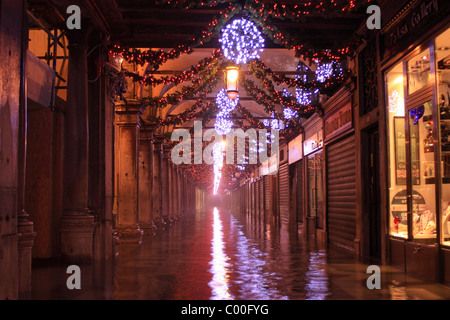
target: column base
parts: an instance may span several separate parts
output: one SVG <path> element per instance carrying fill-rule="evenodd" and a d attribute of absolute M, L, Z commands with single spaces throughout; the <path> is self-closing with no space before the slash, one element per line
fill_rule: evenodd
<path fill-rule="evenodd" d="M 151 222 L 139 222 L 140 229 L 143 230 L 143 235 L 146 236 L 154 236 L 156 233 L 157 226 L 154 224 L 152 220 Z"/>
<path fill-rule="evenodd" d="M 158 218 L 154 218 L 153 221 L 154 225 L 156 226 L 156 230 L 159 231 L 164 230 L 166 226 L 166 224 L 164 220 L 160 217 L 156 217 Z"/>
<path fill-rule="evenodd" d="M 125 243 L 136 244 L 140 244 L 142 241 L 142 237 L 144 232 L 140 227 L 139 225 L 131 226 L 120 226 L 120 225 L 116 227 L 116 232 L 118 243 L 122 244 Z"/>
<path fill-rule="evenodd" d="M 21 297 L 27 296 L 31 291 L 31 274 L 32 252 L 32 248 L 34 244 L 34 241 L 36 234 L 33 229 L 33 223 L 26 220 L 28 216 L 24 211 L 23 213 L 19 215 L 18 231 L 19 235 L 18 241 L 19 255 L 19 293 Z"/>
<path fill-rule="evenodd" d="M 69 262 L 84 263 L 88 263 L 92 261 L 93 257 L 93 236 L 95 227 L 94 216 L 88 214 L 89 212 L 87 209 L 83 211 L 66 211 L 60 221 L 60 226 L 61 254 L 63 259 Z"/>
<path fill-rule="evenodd" d="M 173 217 L 171 217 L 167 215 L 166 215 L 162 217 L 162 219 L 166 225 L 168 227 L 174 223 Z"/>

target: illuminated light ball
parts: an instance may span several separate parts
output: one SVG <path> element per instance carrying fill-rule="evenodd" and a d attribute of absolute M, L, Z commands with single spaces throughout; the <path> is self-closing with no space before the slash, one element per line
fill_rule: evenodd
<path fill-rule="evenodd" d="M 311 98 L 312 92 L 308 90 L 305 90 L 301 88 L 296 88 L 295 90 L 297 102 L 301 105 L 308 105 L 312 103 Z"/>
<path fill-rule="evenodd" d="M 284 118 L 288 120 L 292 119 L 297 117 L 298 115 L 297 111 L 290 108 L 284 108 L 283 111 Z"/>
<path fill-rule="evenodd" d="M 334 61 L 331 62 L 318 64 L 315 74 L 316 74 L 316 80 L 322 83 L 326 81 L 328 78 L 333 77 L 340 77 L 343 73 L 343 68 L 341 64 L 341 63 Z"/>
<path fill-rule="evenodd" d="M 225 89 L 221 89 L 217 95 L 216 98 L 216 103 L 218 108 L 224 113 L 229 113 L 233 111 L 237 105 L 239 101 L 239 96 L 238 96 L 233 100 L 232 101 L 229 97 L 228 99 L 227 93 Z"/>
<path fill-rule="evenodd" d="M 253 59 L 260 58 L 259 53 L 263 52 L 264 44 L 264 39 L 254 23 L 245 19 L 236 19 L 222 30 L 222 35 L 219 40 L 222 44 L 222 50 L 226 58 L 233 61 L 237 64 L 244 63 L 244 64 Z"/>
<path fill-rule="evenodd" d="M 333 67 L 332 63 L 322 63 L 318 65 L 315 73 L 316 75 L 316 79 L 317 81 L 322 83 L 324 82 L 333 75 Z"/>
<path fill-rule="evenodd" d="M 225 135 L 231 130 L 233 123 L 234 122 L 229 119 L 229 115 L 227 113 L 219 112 L 216 117 L 216 121 L 214 127 L 218 134 Z"/>

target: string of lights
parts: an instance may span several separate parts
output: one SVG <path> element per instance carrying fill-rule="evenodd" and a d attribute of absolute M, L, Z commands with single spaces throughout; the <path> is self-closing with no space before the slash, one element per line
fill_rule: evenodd
<path fill-rule="evenodd" d="M 192 84 L 183 87 L 175 92 L 166 95 L 162 97 L 149 97 L 142 99 L 142 103 L 149 107 L 158 108 L 164 108 L 170 105 L 177 104 L 184 99 L 193 98 L 198 94 L 203 92 L 217 82 L 219 78 L 218 74 L 221 69 L 221 65 L 216 64 L 211 70 L 210 73 L 206 72 L 198 75 L 192 80 Z"/>
<path fill-rule="evenodd" d="M 205 58 L 198 63 L 183 71 L 178 74 L 171 76 L 160 77 L 158 78 L 152 74 L 148 74 L 144 76 L 142 76 L 132 72 L 124 70 L 126 76 L 133 78 L 133 81 L 141 84 L 148 85 L 156 86 L 162 84 L 166 85 L 169 84 L 179 84 L 183 82 L 192 80 L 194 76 L 198 74 L 208 68 L 213 64 L 217 63 L 222 56 L 222 51 L 219 49 L 215 49 L 212 53 L 211 57 Z"/>

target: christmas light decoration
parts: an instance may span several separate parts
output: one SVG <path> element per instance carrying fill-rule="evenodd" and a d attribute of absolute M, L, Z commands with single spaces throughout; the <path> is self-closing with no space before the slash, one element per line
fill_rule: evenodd
<path fill-rule="evenodd" d="M 296 118 L 298 115 L 297 111 L 293 110 L 290 108 L 284 108 L 283 111 L 284 118 L 287 120 L 290 120 Z"/>
<path fill-rule="evenodd" d="M 294 118 L 298 115 L 297 111 L 292 109 L 288 107 L 284 107 L 283 110 L 283 115 L 286 120 L 290 120 Z M 287 89 L 283 89 L 282 96 L 286 98 L 292 97 L 293 95 Z"/>
<path fill-rule="evenodd" d="M 233 100 L 232 100 L 228 97 L 225 89 L 221 89 L 217 95 L 215 100 L 218 108 L 224 113 L 231 113 L 235 108 L 239 102 L 239 96 L 238 96 Z"/>
<path fill-rule="evenodd" d="M 231 129 L 233 125 L 233 121 L 230 120 L 230 117 L 228 113 L 220 112 L 219 112 L 216 117 L 216 121 L 214 126 L 216 131 L 220 134 L 222 135 L 226 135 Z"/>
<path fill-rule="evenodd" d="M 333 68 L 332 63 L 320 63 L 322 64 L 318 64 L 318 65 L 315 72 L 317 81 L 321 82 L 322 83 L 326 81 L 326 79 L 330 78 L 332 76 L 333 72 Z"/>
<path fill-rule="evenodd" d="M 156 86 L 160 84 L 178 84 L 183 82 L 192 80 L 195 76 L 202 72 L 210 70 L 213 66 L 217 64 L 219 60 L 222 56 L 222 52 L 219 48 L 213 51 L 211 56 L 203 59 L 196 64 L 178 74 L 172 76 L 168 76 L 157 78 L 153 74 L 148 74 L 144 76 L 141 76 L 135 73 L 125 70 L 123 71 L 127 77 L 131 77 L 134 81 L 145 85 L 149 85 Z"/>
<path fill-rule="evenodd" d="M 244 63 L 244 64 L 253 59 L 258 58 L 264 47 L 264 39 L 261 35 L 261 33 L 257 28 L 253 22 L 245 19 L 236 19 L 222 30 L 222 35 L 219 41 L 222 45 L 223 54 L 228 59 L 233 61 L 237 64 Z"/>
<path fill-rule="evenodd" d="M 280 131 L 280 138 L 297 131 L 299 123 L 292 121 L 295 117 L 306 116 L 315 111 L 316 107 L 311 105 L 314 101 L 315 94 L 331 92 L 339 85 L 350 72 L 341 68 L 341 61 L 345 61 L 346 57 L 352 54 L 360 39 L 354 39 L 333 50 L 313 49 L 303 44 L 295 35 L 284 32 L 269 22 L 273 19 L 300 21 L 307 15 L 349 11 L 355 6 L 355 0 L 334 0 L 330 2 L 307 2 L 296 4 L 286 4 L 268 3 L 261 0 L 247 0 L 244 5 L 233 1 L 198 34 L 172 49 L 151 50 L 145 51 L 116 47 L 111 50 L 112 55 L 120 55 L 128 62 L 142 65 L 149 64 L 148 74 L 142 77 L 128 72 L 123 72 L 135 81 L 145 85 L 176 85 L 190 81 L 179 89 L 161 97 L 149 97 L 141 101 L 149 107 L 158 109 L 173 106 L 187 99 L 197 99 L 196 103 L 185 111 L 162 119 L 154 118 L 156 125 L 168 125 L 181 124 L 192 119 L 202 118 L 203 122 L 215 116 L 218 130 L 225 135 L 232 128 L 231 113 L 236 107 L 246 121 L 234 119 L 234 123 L 245 131 L 250 128 L 264 128 L 264 124 L 244 108 L 235 100 L 233 104 L 223 102 L 205 100 L 206 96 L 215 86 L 224 66 L 225 50 L 218 49 L 212 52 L 211 56 L 188 68 L 173 75 L 163 77 L 154 73 L 162 64 L 183 54 L 191 54 L 196 47 L 205 44 L 230 26 L 230 35 L 233 16 L 242 14 L 249 18 L 238 20 L 248 21 L 249 41 L 241 39 L 247 35 L 241 30 L 241 37 L 226 39 L 223 44 L 237 47 L 235 53 L 236 61 L 248 63 L 248 71 L 262 84 L 262 88 L 247 79 L 240 79 L 240 85 L 253 100 L 264 108 L 268 115 L 264 122 L 267 128 Z M 295 56 L 307 60 L 314 61 L 319 65 L 330 63 L 333 70 L 330 76 L 326 77 L 326 70 L 319 70 L 319 79 L 308 79 L 302 76 L 292 77 L 273 72 L 258 57 L 264 46 L 263 34 L 275 43 L 295 51 Z M 186 172 L 195 184 L 203 187 L 218 190 L 221 178 L 225 184 L 230 183 L 230 179 L 238 169 L 242 172 L 242 176 L 248 176 L 244 165 L 236 166 L 223 165 L 223 159 L 215 167 L 208 165 L 193 165 L 186 168 Z M 221 0 L 159 0 L 169 5 L 186 9 L 194 7 L 212 7 L 222 6 L 225 2 Z M 276 89 L 280 86 L 294 89 L 296 94 L 286 95 Z M 217 173 L 217 177 L 213 179 L 213 172 Z M 282 112 L 275 111 L 281 106 Z M 253 58 L 251 48 L 255 49 Z M 357 4 L 369 2 L 365 0 Z M 268 133 L 269 141 L 272 133 Z M 244 155 L 244 161 L 249 158 Z"/>
<path fill-rule="evenodd" d="M 342 75 L 343 73 L 343 69 L 340 63 L 339 63 L 335 61 L 331 61 L 333 62 L 322 63 L 318 63 L 316 70 L 316 80 L 322 83 L 324 82 L 329 78 L 333 76 L 334 77 L 338 77 Z"/>

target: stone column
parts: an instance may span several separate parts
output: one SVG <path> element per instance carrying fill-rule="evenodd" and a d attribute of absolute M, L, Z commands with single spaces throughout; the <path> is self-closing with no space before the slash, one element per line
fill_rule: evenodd
<path fill-rule="evenodd" d="M 179 194 L 178 185 L 178 167 L 179 166 L 175 165 L 173 167 L 173 197 L 172 201 L 173 205 L 174 215 L 179 218 L 180 216 L 181 218 L 179 205 L 178 198 Z"/>
<path fill-rule="evenodd" d="M 153 210 L 152 188 L 153 164 L 153 132 L 154 126 L 148 125 L 143 125 L 140 130 L 139 162 L 139 200 L 138 223 L 140 227 L 144 232 L 144 235 L 154 235 L 156 228 L 153 222 L 152 212 Z"/>
<path fill-rule="evenodd" d="M 162 192 L 162 218 L 166 225 L 171 225 L 171 220 L 169 214 L 169 204 L 170 200 L 169 193 L 169 171 L 170 149 L 165 145 L 163 145 L 163 151 L 162 174 L 161 178 Z"/>
<path fill-rule="evenodd" d="M 182 200 L 183 192 L 183 188 L 182 179 L 183 177 L 181 168 L 177 168 L 177 178 L 178 194 L 177 198 L 178 202 L 178 212 L 179 216 L 184 216 L 184 210 Z"/>
<path fill-rule="evenodd" d="M 173 200 L 173 180 L 172 182 L 173 175 L 173 171 L 172 173 L 173 167 L 172 169 L 173 165 L 172 163 L 169 159 L 168 168 L 168 202 L 169 216 L 171 220 L 176 220 L 174 219 Z"/>
<path fill-rule="evenodd" d="M 75 30 L 68 33 L 69 43 L 69 49 L 67 105 L 64 123 L 64 169 L 63 214 L 60 221 L 61 249 L 62 256 L 68 260 L 75 262 L 91 261 L 93 255 L 93 244 L 94 218 L 90 213 L 88 207 L 88 174 L 89 170 L 88 161 L 89 142 L 88 131 L 87 59 L 87 30 Z"/>
<path fill-rule="evenodd" d="M 36 234 L 33 229 L 33 223 L 28 220 L 29 216 L 25 210 L 26 159 L 27 149 L 27 106 L 26 73 L 27 67 L 26 63 L 27 59 L 28 35 L 28 20 L 26 10 L 26 1 L 21 1 L 22 9 L 22 26 L 20 84 L 19 107 L 19 133 L 18 156 L 18 226 L 17 231 L 19 235 L 18 241 L 19 285 L 19 294 L 23 296 L 29 294 L 31 290 L 31 271 L 32 249 Z"/>
<path fill-rule="evenodd" d="M 163 148 L 164 136 L 156 135 L 154 140 L 153 157 L 153 177 L 152 188 L 153 210 L 153 220 L 156 226 L 158 231 L 164 229 L 164 223 L 162 219 L 162 184 L 161 180 L 162 172 L 162 164 Z"/>
<path fill-rule="evenodd" d="M 116 230 L 120 242 L 135 242 L 139 243 L 142 239 L 143 232 L 138 223 L 138 190 L 139 168 L 138 164 L 139 156 L 139 140 L 140 116 L 143 111 L 143 105 L 135 101 L 128 101 L 127 103 L 119 102 L 116 106 L 116 119 L 115 123 L 117 128 L 117 148 L 116 152 L 117 162 L 117 217 Z"/>

